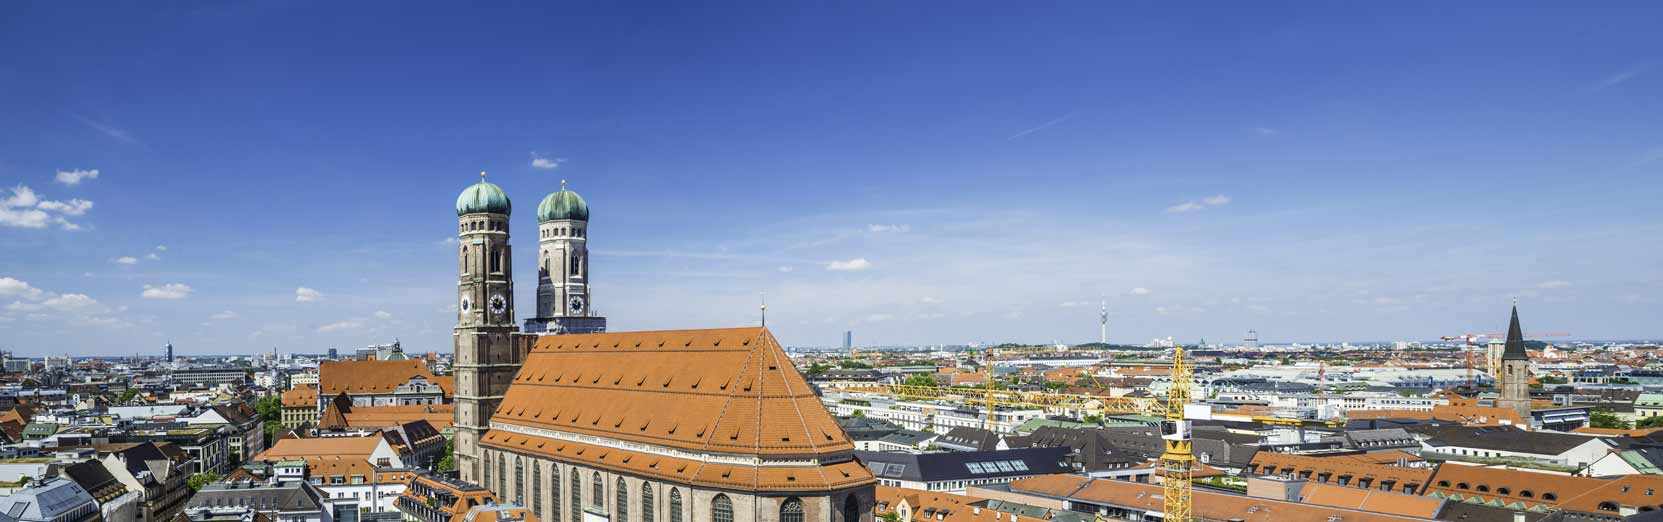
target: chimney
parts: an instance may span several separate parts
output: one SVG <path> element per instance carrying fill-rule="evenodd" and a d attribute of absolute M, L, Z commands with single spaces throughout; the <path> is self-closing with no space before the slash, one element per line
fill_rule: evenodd
<path fill-rule="evenodd" d="M 1525 522 L 1526 518 L 1525 512 L 1521 511 L 1515 511 L 1513 514 L 1513 522 Z"/>

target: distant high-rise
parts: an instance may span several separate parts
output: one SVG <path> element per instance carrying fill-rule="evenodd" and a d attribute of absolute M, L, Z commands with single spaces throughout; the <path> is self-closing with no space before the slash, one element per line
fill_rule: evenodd
<path fill-rule="evenodd" d="M 1248 330 L 1244 339 L 1244 345 L 1249 348 L 1257 348 L 1259 340 L 1256 330 Z"/>
<path fill-rule="evenodd" d="M 842 347 L 845 352 L 849 351 L 853 348 L 852 341 L 852 331 L 846 330 L 843 335 Z"/>
<path fill-rule="evenodd" d="M 170 363 L 174 361 L 174 348 L 170 341 L 165 347 L 166 361 Z"/>
<path fill-rule="evenodd" d="M 1107 330 L 1108 314 L 1106 304 L 1106 300 L 1101 302 L 1100 309 L 1100 338 L 1099 343 L 1102 344 L 1107 345 Z"/>

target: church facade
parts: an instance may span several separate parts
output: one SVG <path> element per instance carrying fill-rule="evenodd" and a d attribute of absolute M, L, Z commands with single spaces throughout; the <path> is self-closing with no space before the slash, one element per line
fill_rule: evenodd
<path fill-rule="evenodd" d="M 595 315 L 589 290 L 588 207 L 581 197 L 564 187 L 544 199 L 538 209 L 537 304 L 523 331 L 515 323 L 509 225 L 512 204 L 501 188 L 482 179 L 458 196 L 458 321 L 455 331 L 455 462 L 463 480 L 483 485 L 504 501 L 520 503 L 545 522 L 871 522 L 875 479 L 853 456 L 854 447 L 766 328 L 749 328 L 607 333 L 604 318 Z"/>

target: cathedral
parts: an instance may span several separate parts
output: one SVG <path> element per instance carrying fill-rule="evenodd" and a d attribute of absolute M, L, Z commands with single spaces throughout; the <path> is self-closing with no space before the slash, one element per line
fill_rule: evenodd
<path fill-rule="evenodd" d="M 519 503 L 544 522 L 871 522 L 875 479 L 853 456 L 854 446 L 797 371 L 771 332 L 764 327 L 607 333 L 605 317 L 594 315 L 589 275 L 587 202 L 564 185 L 538 205 L 537 286 L 535 316 L 515 324 L 510 236 L 511 203 L 505 192 L 482 176 L 458 196 L 458 321 L 454 330 L 455 410 L 454 460 L 463 480 L 489 487 L 501 501 Z"/>

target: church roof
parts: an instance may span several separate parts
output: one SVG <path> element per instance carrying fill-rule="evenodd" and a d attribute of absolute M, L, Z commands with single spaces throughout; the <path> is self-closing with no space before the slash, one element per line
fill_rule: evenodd
<path fill-rule="evenodd" d="M 459 195 L 456 202 L 456 210 L 458 216 L 475 213 L 511 214 L 511 203 L 507 195 L 498 185 L 485 181 L 482 172 L 480 181 L 464 189 Z"/>
<path fill-rule="evenodd" d="M 589 210 L 585 200 L 575 192 L 565 188 L 563 181 L 561 190 L 547 195 L 540 203 L 537 210 L 538 222 L 543 222 L 559 220 L 589 221 Z"/>
<path fill-rule="evenodd" d="M 431 373 L 420 358 L 392 361 L 362 360 L 324 361 L 319 368 L 319 392 L 329 397 L 344 392 L 350 395 L 367 394 L 388 394 L 417 376 L 440 386 L 446 396 L 453 395 L 453 380 L 446 378 L 440 378 Z"/>
<path fill-rule="evenodd" d="M 1513 306 L 1512 311 L 1509 328 L 1506 339 L 1504 351 L 1502 359 L 1507 360 L 1515 359 L 1522 360 L 1528 360 L 1528 354 L 1525 346 L 1516 306 Z"/>
<path fill-rule="evenodd" d="M 483 441 L 487 446 L 546 454 L 554 458 L 721 487 L 808 489 L 859 485 L 873 480 L 869 472 L 852 459 L 853 444 L 824 407 L 768 330 L 753 328 L 606 333 L 544 336 L 539 338 L 493 416 L 491 424 L 510 428 L 492 430 Z M 668 456 L 677 452 L 757 457 L 766 460 L 818 460 L 820 465 L 784 466 L 726 465 Z M 641 444 L 673 451 L 631 451 L 537 435 L 541 430 Z"/>

